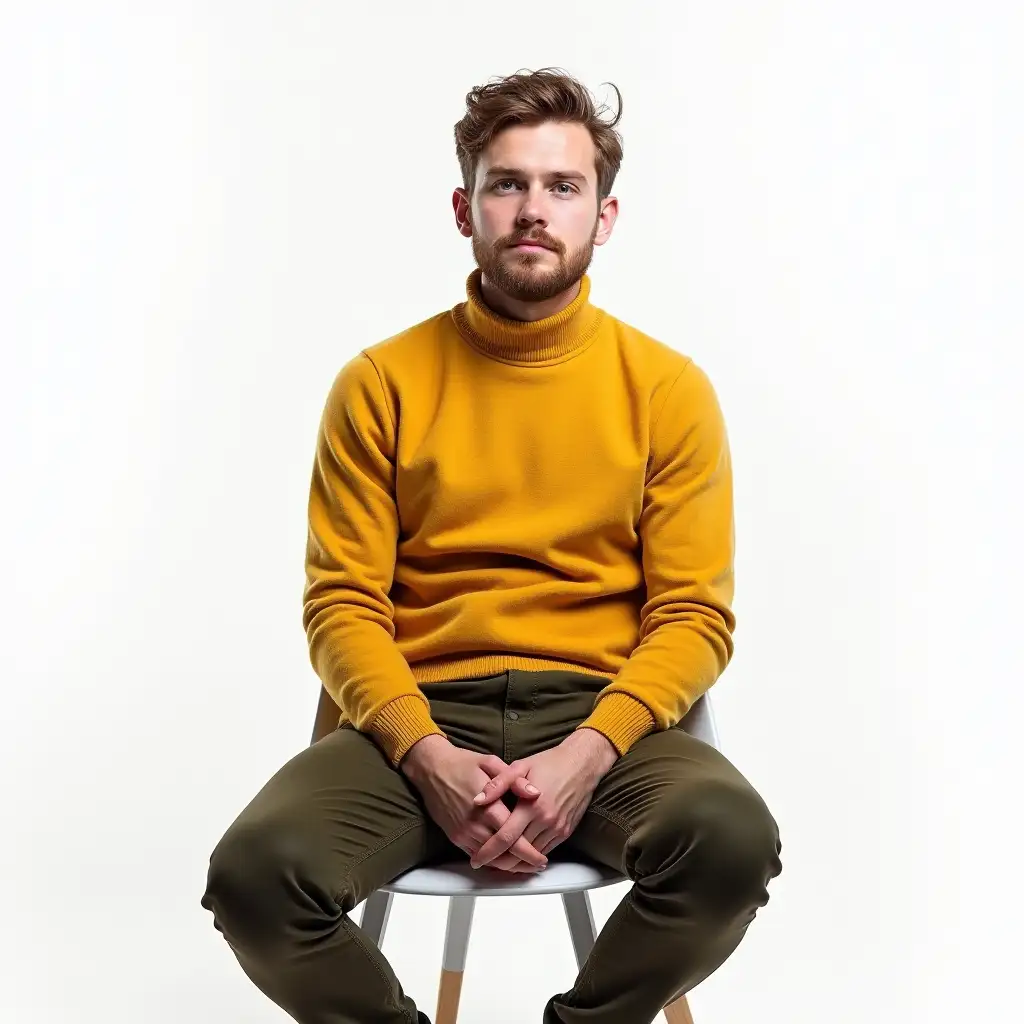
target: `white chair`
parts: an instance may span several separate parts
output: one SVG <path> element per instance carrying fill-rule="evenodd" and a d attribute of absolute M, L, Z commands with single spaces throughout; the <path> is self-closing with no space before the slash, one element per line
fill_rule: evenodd
<path fill-rule="evenodd" d="M 409 870 L 371 894 L 364 903 L 360 926 L 379 949 L 382 945 L 394 895 L 399 893 L 448 897 L 449 903 L 441 976 L 434 1024 L 456 1024 L 460 996 L 476 899 L 485 896 L 561 895 L 578 966 L 582 967 L 597 937 L 589 896 L 592 889 L 628 880 L 625 875 L 596 863 L 551 859 L 547 868 L 541 873 L 517 876 L 494 869 L 473 869 L 467 860 Z M 719 749 L 719 738 L 709 694 L 704 694 L 684 717 L 684 730 Z M 313 743 L 336 727 L 338 711 L 331 697 L 322 689 L 313 735 Z M 668 1024 L 694 1024 L 685 994 L 663 1008 Z"/>

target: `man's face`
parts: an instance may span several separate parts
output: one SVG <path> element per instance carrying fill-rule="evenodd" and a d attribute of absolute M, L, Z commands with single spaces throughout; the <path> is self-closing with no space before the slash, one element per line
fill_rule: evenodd
<path fill-rule="evenodd" d="M 548 122 L 534 126 L 512 126 L 495 137 L 478 161 L 472 195 L 458 188 L 454 200 L 460 231 L 472 238 L 473 255 L 486 278 L 509 297 L 526 302 L 543 302 L 575 286 L 590 265 L 594 246 L 606 242 L 618 211 L 616 199 L 598 200 L 594 142 L 584 125 Z"/>

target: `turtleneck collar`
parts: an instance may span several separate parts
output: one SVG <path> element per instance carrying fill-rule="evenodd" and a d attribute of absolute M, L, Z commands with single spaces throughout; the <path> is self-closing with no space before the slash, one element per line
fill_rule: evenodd
<path fill-rule="evenodd" d="M 466 284 L 467 301 L 456 306 L 452 312 L 456 323 L 464 337 L 483 354 L 501 361 L 522 365 L 535 365 L 561 362 L 585 348 L 593 341 L 604 314 L 603 310 L 590 304 L 590 279 L 588 275 L 582 276 L 579 294 L 569 305 L 554 315 L 535 321 L 518 321 L 499 315 L 485 304 L 481 290 L 482 272 L 478 267 L 468 276 Z"/>

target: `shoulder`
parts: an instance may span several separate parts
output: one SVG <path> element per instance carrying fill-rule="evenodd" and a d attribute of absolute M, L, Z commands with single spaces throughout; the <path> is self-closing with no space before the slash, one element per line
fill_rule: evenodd
<path fill-rule="evenodd" d="M 450 309 L 432 316 L 364 349 L 361 354 L 375 366 L 383 377 L 395 368 L 415 369 L 432 363 L 436 360 L 438 347 L 452 328 L 450 322 Z"/>
<path fill-rule="evenodd" d="M 330 391 L 329 404 L 336 409 L 358 401 L 390 408 L 397 381 L 404 378 L 421 379 L 429 368 L 437 364 L 437 348 L 444 330 L 443 323 L 448 313 L 439 313 L 392 336 L 363 348 L 350 357 L 336 373 Z"/>
<path fill-rule="evenodd" d="M 608 316 L 608 323 L 614 331 L 623 365 L 629 367 L 635 383 L 647 395 L 652 451 L 670 452 L 678 448 L 681 442 L 717 450 L 726 443 L 726 428 L 717 392 L 709 376 L 688 351 L 677 348 L 617 318 Z"/>
<path fill-rule="evenodd" d="M 677 348 L 619 319 L 606 314 L 607 321 L 616 338 L 623 362 L 631 368 L 638 384 L 642 382 L 649 397 L 652 421 L 656 421 L 670 399 L 675 403 L 681 399 L 691 403 L 697 399 L 702 404 L 715 395 L 710 379 L 688 351 Z"/>
<path fill-rule="evenodd" d="M 606 312 L 604 317 L 607 328 L 614 333 L 619 349 L 632 361 L 648 370 L 653 376 L 675 378 L 692 359 L 689 354 L 646 332 Z"/>

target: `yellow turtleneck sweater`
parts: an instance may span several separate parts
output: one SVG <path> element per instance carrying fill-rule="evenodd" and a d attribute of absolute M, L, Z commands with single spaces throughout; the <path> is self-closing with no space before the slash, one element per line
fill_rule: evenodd
<path fill-rule="evenodd" d="M 313 665 L 343 716 L 375 739 L 395 767 L 418 739 L 439 732 L 424 694 L 432 682 L 498 674 L 508 669 L 566 669 L 608 678 L 583 726 L 601 731 L 622 754 L 647 732 L 672 727 L 724 669 L 732 656 L 733 524 L 731 461 L 722 413 L 709 379 L 693 361 L 590 304 L 590 277 L 583 277 L 578 297 L 558 314 L 532 323 L 499 317 L 483 303 L 478 269 L 467 280 L 467 301 L 359 353 L 341 369 L 328 396 L 320 429 L 311 486 L 303 620 Z"/>

